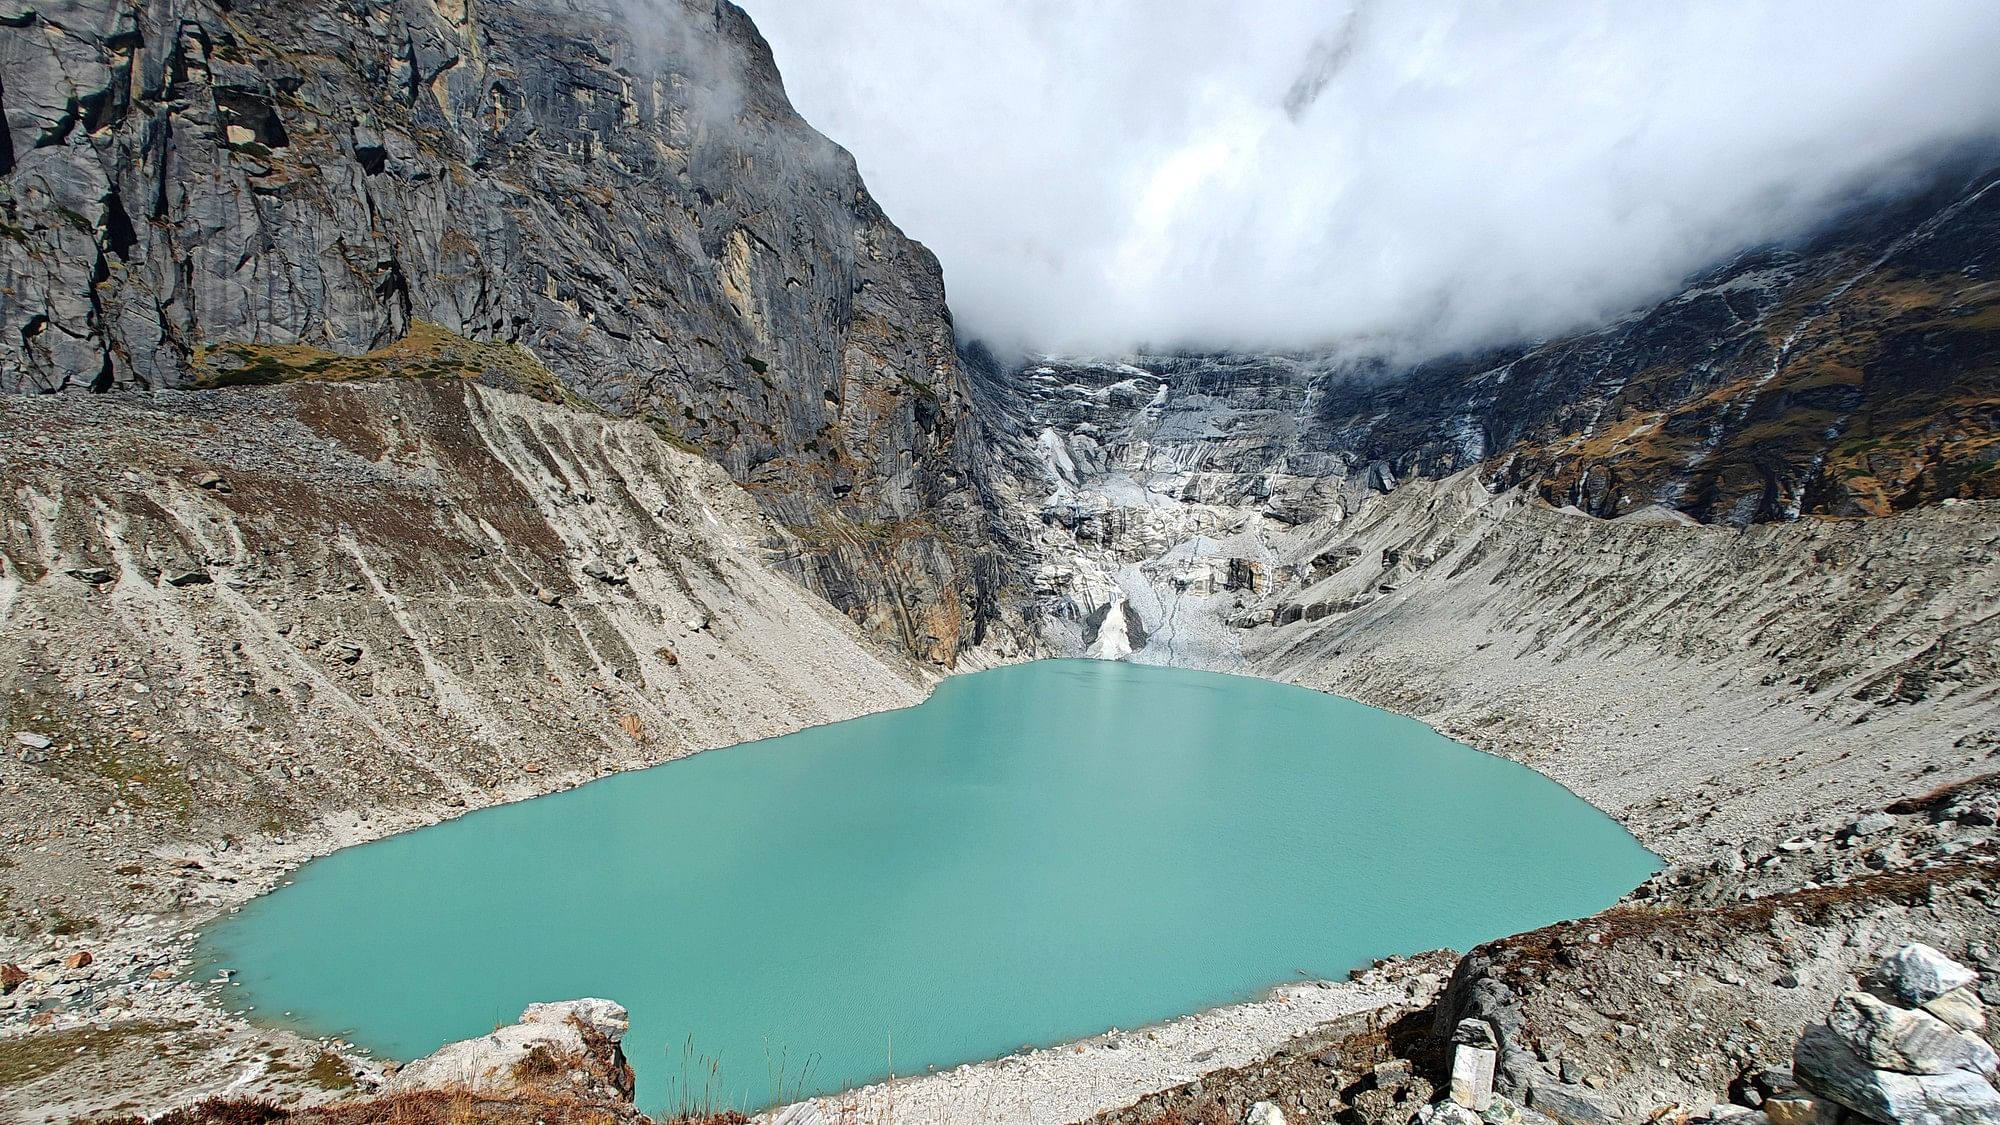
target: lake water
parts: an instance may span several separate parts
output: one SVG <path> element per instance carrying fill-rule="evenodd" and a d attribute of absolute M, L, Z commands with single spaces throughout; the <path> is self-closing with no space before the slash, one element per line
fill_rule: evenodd
<path fill-rule="evenodd" d="M 1333 696 L 1254 679 L 1103 662 L 1047 661 L 949 679 L 922 705 L 709 753 L 354 848 L 318 861 L 205 934 L 205 965 L 239 972 L 227 998 L 271 1018 L 407 1059 L 513 1020 L 529 1002 L 602 995 L 628 1006 L 643 1109 L 709 1100 L 747 1106 L 879 1080 L 892 1068 L 905 1075 L 1243 1000 L 1298 977 L 1336 978 L 1378 956 L 1474 943 L 1604 908 L 1655 870 L 1655 859 L 1613 821 L 1536 772 L 1452 742 L 1419 723 Z"/>

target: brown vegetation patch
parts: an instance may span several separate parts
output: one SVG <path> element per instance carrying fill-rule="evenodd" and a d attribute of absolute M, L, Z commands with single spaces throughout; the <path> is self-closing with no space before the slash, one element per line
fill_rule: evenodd
<path fill-rule="evenodd" d="M 265 386 L 301 381 L 333 382 L 392 378 L 473 379 L 552 402 L 576 404 L 581 401 L 529 351 L 517 344 L 473 341 L 429 322 L 416 321 L 402 339 L 361 355 L 345 355 L 304 344 L 260 344 L 228 342 L 197 347 L 191 359 L 195 387 Z"/>

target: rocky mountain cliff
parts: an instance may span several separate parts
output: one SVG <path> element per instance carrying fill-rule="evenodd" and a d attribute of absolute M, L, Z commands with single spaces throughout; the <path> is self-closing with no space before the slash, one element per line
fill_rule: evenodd
<path fill-rule="evenodd" d="M 766 45 L 740 9 L 703 0 L 160 0 L 55 0 L 0 9 L 0 292 L 0 391 L 119 390 L 267 383 L 314 375 L 335 357 L 391 347 L 427 325 L 479 342 L 522 345 L 587 402 L 650 422 L 665 438 L 717 460 L 799 538 L 792 572 L 875 634 L 920 657 L 948 665 L 994 621 L 1002 573 L 984 514 L 982 464 L 937 262 L 882 215 L 847 155 L 792 112 Z"/>
<path fill-rule="evenodd" d="M 1400 369 L 1331 355 L 1140 356 L 1111 362 L 1042 357 L 1010 369 L 973 350 L 980 404 L 1038 522 L 1039 598 L 1074 645 L 1091 644 L 1089 617 L 1116 599 L 1138 608 L 1135 626 L 1192 644 L 1197 621 L 1179 619 L 1172 608 L 1182 594 L 1263 593 L 1277 582 L 1275 537 L 1318 518 L 1341 518 L 1408 481 L 1474 470 L 1492 491 L 1523 487 L 1549 504 L 1600 517 L 1743 526 L 1812 516 L 1878 516 L 1949 498 L 2000 497 L 2000 168 L 1943 174 L 1923 193 L 1862 205 L 1803 245 L 1753 250 L 1701 277 L 1670 299 L 1591 333 Z"/>

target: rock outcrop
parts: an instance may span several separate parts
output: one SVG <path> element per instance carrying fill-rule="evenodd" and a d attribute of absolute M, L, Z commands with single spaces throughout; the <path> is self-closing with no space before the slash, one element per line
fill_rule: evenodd
<path fill-rule="evenodd" d="M 484 1095 L 557 1094 L 586 1101 L 632 1101 L 634 1074 L 623 1052 L 622 1041 L 630 1026 L 627 1010 L 612 1001 L 590 998 L 563 1002 L 530 1004 L 517 1022 L 480 1037 L 454 1042 L 399 1068 L 384 1085 L 382 1092 L 392 1094 L 420 1090 L 462 1091 Z"/>
<path fill-rule="evenodd" d="M 792 573 L 877 635 L 931 662 L 949 664 L 996 621 L 1003 571 L 987 524 L 978 437 L 936 261 L 883 216 L 844 153 L 792 112 L 766 45 L 740 9 L 703 0 L 250 0 L 55 0 L 14 5 L 0 21 L 0 81 L 6 105 L 0 185 L 0 392 L 268 383 L 323 373 L 342 358 L 394 347 L 430 326 L 479 343 L 521 346 L 588 402 L 639 419 L 720 463 L 804 543 Z"/>

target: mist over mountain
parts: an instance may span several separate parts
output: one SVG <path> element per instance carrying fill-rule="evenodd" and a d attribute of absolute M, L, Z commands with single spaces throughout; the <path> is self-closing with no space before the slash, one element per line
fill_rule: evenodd
<path fill-rule="evenodd" d="M 1338 344 L 1406 359 L 1579 328 L 1664 296 L 1689 275 L 1745 246 L 1802 235 L 1842 206 L 1895 191 L 1954 148 L 1991 144 L 2000 120 L 2000 7 L 1972 2 L 1602 5 L 1573 0 L 1524 7 L 1477 1 L 1416 5 L 1274 0 L 1254 10 L 1180 0 L 1122 0 L 1076 7 L 1021 0 L 969 9 L 914 0 L 747 0 L 805 117 L 853 150 L 873 191 L 904 228 L 940 254 L 960 331 L 1008 346 L 1101 353 L 1174 347 L 1284 349 Z"/>

